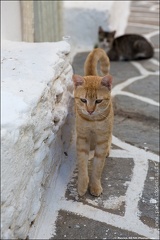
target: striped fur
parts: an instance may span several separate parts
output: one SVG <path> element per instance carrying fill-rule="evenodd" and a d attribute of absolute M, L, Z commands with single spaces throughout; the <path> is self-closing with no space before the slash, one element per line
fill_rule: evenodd
<path fill-rule="evenodd" d="M 75 101 L 76 122 L 77 142 L 78 173 L 78 192 L 81 197 L 86 193 L 89 185 L 91 195 L 98 196 L 102 193 L 101 176 L 105 161 L 105 157 L 109 155 L 112 137 L 113 119 L 113 112 L 111 94 L 112 77 L 109 73 L 109 69 L 110 65 L 109 60 L 105 52 L 101 49 L 97 48 L 91 52 L 88 56 L 84 65 L 84 71 L 86 75 L 84 77 L 77 75 L 73 75 L 73 79 L 75 87 L 74 93 Z M 89 153 L 90 149 L 95 151 L 93 163 L 92 172 L 89 179 L 88 172 L 88 163 Z M 102 72 L 107 75 L 101 77 L 97 75 L 97 67 L 98 61 L 100 61 L 101 67 Z"/>
<path fill-rule="evenodd" d="M 84 72 L 85 76 L 94 75 L 94 76 L 98 75 L 97 70 L 97 65 L 98 61 L 100 61 L 100 65 L 101 71 L 104 75 L 107 74 L 108 74 L 110 67 L 110 62 L 108 56 L 107 57 L 106 52 L 104 55 L 104 50 L 100 48 L 97 48 L 95 49 L 88 55 L 86 60 L 85 63 L 84 68 Z"/>

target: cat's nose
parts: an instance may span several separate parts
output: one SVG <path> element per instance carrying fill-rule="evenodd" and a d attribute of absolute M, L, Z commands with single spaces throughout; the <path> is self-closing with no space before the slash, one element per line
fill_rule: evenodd
<path fill-rule="evenodd" d="M 91 110 L 93 111 L 89 110 L 88 111 L 88 112 L 90 115 L 95 111 Z"/>

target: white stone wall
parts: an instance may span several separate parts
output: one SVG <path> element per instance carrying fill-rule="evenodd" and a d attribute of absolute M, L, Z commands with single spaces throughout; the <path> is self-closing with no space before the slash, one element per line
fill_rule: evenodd
<path fill-rule="evenodd" d="M 1 139 L 2 143 L 1 147 L 2 151 L 2 163 L 1 167 L 2 191 L 1 205 L 2 239 L 17 239 L 15 238 L 25 239 L 32 223 L 38 214 L 43 201 L 43 196 L 47 182 L 53 175 L 57 176 L 58 169 L 64 158 L 64 152 L 70 144 L 72 126 L 65 124 L 70 104 L 72 88 L 72 69 L 69 62 L 68 54 L 70 50 L 70 46 L 67 42 L 47 43 L 21 43 L 4 41 L 2 44 L 2 57 L 1 61 L 2 73 L 2 98 L 1 102 L 2 116 L 2 130 Z M 68 133 L 63 138 L 63 132 Z M 67 145 L 64 143 L 67 137 Z"/>
<path fill-rule="evenodd" d="M 130 12 L 130 5 L 131 1 L 114 1 L 111 8 L 109 20 L 109 26 L 111 30 L 116 30 L 116 37 L 117 37 L 124 34 L 127 26 L 128 19 Z"/>

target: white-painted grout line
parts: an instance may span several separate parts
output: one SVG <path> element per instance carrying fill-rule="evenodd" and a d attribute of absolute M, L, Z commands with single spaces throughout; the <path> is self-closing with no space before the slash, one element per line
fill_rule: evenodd
<path fill-rule="evenodd" d="M 150 74 L 151 72 L 150 72 L 143 67 L 140 63 L 135 61 L 131 61 L 131 64 L 136 67 L 138 71 L 139 71 L 141 75 L 146 76 Z M 154 72 L 152 72 L 152 73 L 153 73 Z"/>
<path fill-rule="evenodd" d="M 156 5 L 151 6 L 149 10 L 151 11 L 149 12 L 153 12 L 157 11 L 156 13 L 158 13 L 157 9 L 158 9 L 159 5 L 158 4 Z"/>
<path fill-rule="evenodd" d="M 138 211 L 138 203 L 142 194 L 146 177 L 147 176 L 148 168 L 148 162 L 146 157 L 145 154 L 142 156 L 137 156 L 137 157 L 132 160 L 134 160 L 134 164 L 133 173 L 131 180 L 129 183 L 126 194 L 126 202 L 125 217 L 128 219 L 132 219 L 132 221 L 137 220 L 139 212 Z"/>
<path fill-rule="evenodd" d="M 159 66 L 159 61 L 156 59 L 152 58 L 147 61 L 149 61 L 154 64 L 158 66 Z"/>
<path fill-rule="evenodd" d="M 141 227 L 139 227 L 139 223 L 141 222 L 132 222 L 132 219 L 128 220 L 128 218 L 116 215 L 93 207 L 88 205 L 84 205 L 83 203 L 79 202 L 74 202 L 70 200 L 69 201 L 63 200 L 59 203 L 61 204 L 61 209 L 62 209 L 87 218 L 90 219 L 108 224 L 112 226 L 120 228 L 124 230 L 130 231 L 149 238 L 157 238 L 158 240 L 158 231 L 155 229 L 150 228 L 145 225 L 142 222 L 141 225 L 140 223 Z"/>
<path fill-rule="evenodd" d="M 146 11 L 146 9 L 135 6 L 131 6 L 131 13 L 133 11 L 134 12 L 138 12 L 142 14 L 144 13 L 148 13 L 148 8 Z M 154 11 L 157 11 L 155 13 L 157 13 L 158 15 L 159 11 L 158 12 L 156 8 L 155 9 Z M 151 12 L 151 14 L 153 10 L 149 9 Z"/>
<path fill-rule="evenodd" d="M 131 153 L 131 155 L 132 153 L 134 157 L 141 156 L 143 157 L 145 155 L 147 159 L 149 159 L 156 162 L 159 162 L 159 156 L 156 154 L 151 152 L 147 152 L 143 149 L 141 149 L 137 147 L 134 146 L 122 141 L 116 137 L 114 136 L 112 136 L 112 143 L 117 146 Z"/>
<path fill-rule="evenodd" d="M 153 21 L 157 20 L 157 17 L 153 16 L 148 16 L 150 17 L 139 15 L 141 14 L 134 14 L 131 16 L 130 17 L 129 21 L 133 21 L 131 20 L 136 18 L 136 20 L 142 21 L 140 20 L 145 20 L 145 21 L 149 19 L 150 22 L 155 22 Z"/>
<path fill-rule="evenodd" d="M 150 38 L 159 34 L 159 30 L 157 30 L 152 32 L 144 34 L 143 35 L 143 36 L 150 39 Z"/>
<path fill-rule="evenodd" d="M 139 100 L 143 102 L 145 102 L 152 105 L 157 106 L 159 107 L 160 105 L 159 103 L 149 98 L 144 97 L 128 92 L 124 91 L 120 91 L 115 94 L 117 95 L 121 95 L 126 96 Z"/>
<path fill-rule="evenodd" d="M 148 77 L 148 74 L 144 76 L 141 75 L 128 79 L 125 81 L 121 83 L 116 85 L 116 86 L 113 87 L 112 91 L 112 95 L 113 97 L 117 94 L 123 89 L 129 85 L 135 82 L 136 81 L 137 81 L 146 77 L 147 75 Z"/>
<path fill-rule="evenodd" d="M 133 23 L 129 22 L 128 25 L 129 26 L 140 27 L 141 28 L 142 27 L 147 28 L 154 29 L 158 30 L 160 28 L 158 26 L 146 24 L 138 23 Z"/>
<path fill-rule="evenodd" d="M 110 153 L 109 157 L 116 158 L 133 158 L 134 156 L 134 154 L 128 151 L 120 149 L 112 149 Z"/>

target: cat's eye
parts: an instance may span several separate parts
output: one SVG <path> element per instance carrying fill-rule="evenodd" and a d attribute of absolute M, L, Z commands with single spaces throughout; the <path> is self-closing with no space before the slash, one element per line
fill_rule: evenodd
<path fill-rule="evenodd" d="M 79 99 L 84 103 L 87 103 L 87 100 L 85 99 L 81 99 L 83 98 Z"/>
<path fill-rule="evenodd" d="M 102 99 L 98 99 L 94 102 L 97 104 L 102 102 Z"/>
<path fill-rule="evenodd" d="M 101 37 L 100 35 L 99 40 L 101 43 L 104 39 L 104 37 L 102 36 Z"/>

